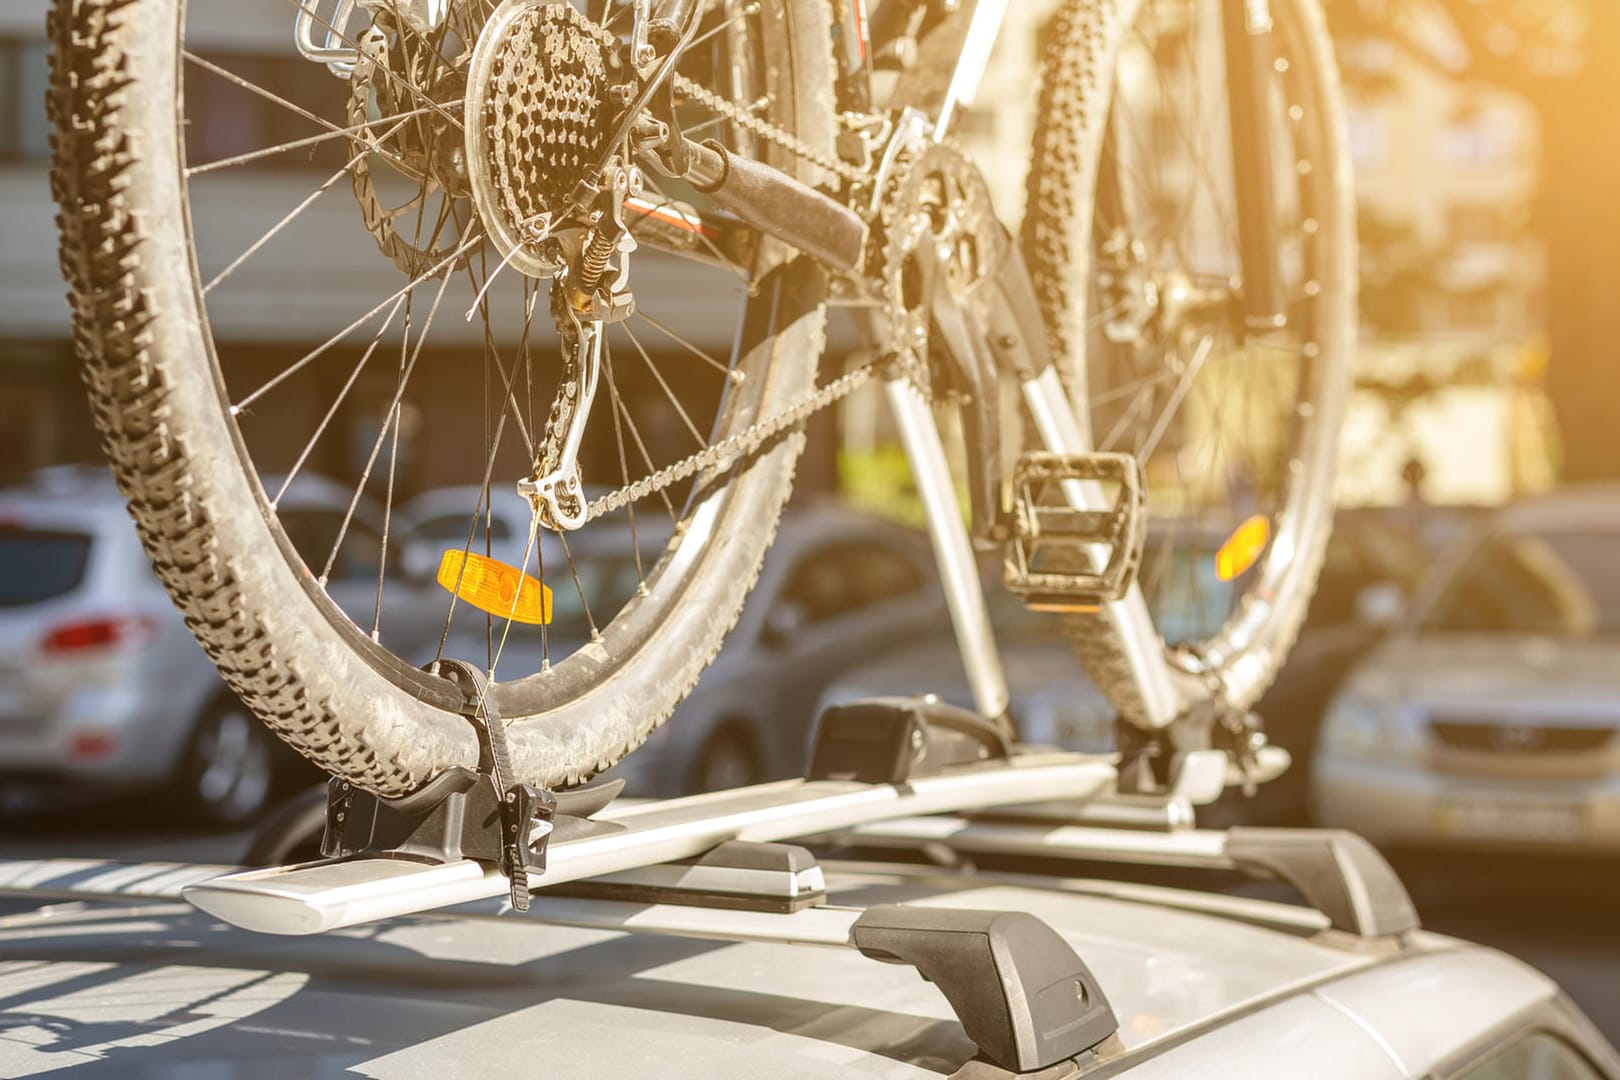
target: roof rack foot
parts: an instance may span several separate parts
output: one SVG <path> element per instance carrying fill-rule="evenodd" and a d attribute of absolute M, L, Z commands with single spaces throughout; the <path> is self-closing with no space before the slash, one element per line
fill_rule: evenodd
<path fill-rule="evenodd" d="M 1118 1030 L 1117 1020 L 1102 988 L 1072 947 L 1044 922 L 1026 912 L 968 910 L 884 904 L 867 909 L 853 925 L 850 941 L 862 954 L 876 960 L 910 965 L 942 991 L 967 1033 L 989 1063 L 1018 1075 L 1048 1069 L 1103 1043 Z"/>

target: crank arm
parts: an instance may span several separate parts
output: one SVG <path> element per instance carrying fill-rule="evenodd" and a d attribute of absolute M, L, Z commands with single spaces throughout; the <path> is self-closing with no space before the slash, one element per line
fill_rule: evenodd
<path fill-rule="evenodd" d="M 732 153 L 716 142 L 684 139 L 683 172 L 671 168 L 672 163 L 654 154 L 643 155 L 647 164 L 663 174 L 686 180 L 721 208 L 732 213 L 757 230 L 771 236 L 841 272 L 852 273 L 861 267 L 869 229 L 861 217 L 847 206 L 774 167 Z"/>
<path fill-rule="evenodd" d="M 950 367 L 952 376 L 968 398 L 962 410 L 964 436 L 967 442 L 973 537 L 978 541 L 997 541 L 1004 515 L 1001 487 L 1002 465 L 1001 413 L 997 386 L 1000 378 L 1026 382 L 1051 366 L 1041 316 L 1029 272 L 1017 244 L 1004 234 L 996 276 L 978 284 L 970 294 L 957 298 L 940 282 L 932 251 L 925 245 L 918 251 L 934 337 Z"/>
<path fill-rule="evenodd" d="M 996 524 L 1002 515 L 1000 406 L 996 360 L 985 337 L 986 326 L 977 309 L 977 296 L 956 297 L 946 286 L 933 247 L 925 243 L 918 249 L 917 257 L 929 303 L 932 337 L 950 366 L 951 380 L 966 396 L 961 408 L 967 454 L 972 536 L 976 541 L 993 542 Z M 993 290 L 993 283 L 985 283 L 979 291 Z"/>

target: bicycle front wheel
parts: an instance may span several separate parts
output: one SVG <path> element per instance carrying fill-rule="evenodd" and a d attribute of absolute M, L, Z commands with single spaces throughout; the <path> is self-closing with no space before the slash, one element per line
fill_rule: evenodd
<path fill-rule="evenodd" d="M 793 430 L 685 472 L 669 469 L 802 402 L 813 389 L 823 340 L 822 275 L 811 263 L 731 222 L 704 221 L 702 196 L 652 184 L 637 198 L 628 265 L 637 314 L 608 326 L 594 416 L 579 460 L 600 516 L 580 531 L 513 539 L 501 512 L 567 396 L 547 277 L 517 256 L 511 236 L 534 220 L 492 221 L 487 204 L 535 208 L 576 192 L 600 129 L 630 6 L 591 0 L 450 0 L 444 21 L 431 25 L 436 4 L 363 5 L 355 24 L 317 27 L 313 38 L 346 51 L 331 71 L 298 55 L 288 32 L 301 0 L 264 14 L 229 0 L 57 0 L 52 17 L 53 179 L 77 345 L 105 450 L 157 572 L 234 692 L 283 738 L 321 767 L 385 797 L 409 793 L 449 766 L 477 766 L 478 748 L 461 693 L 423 666 L 456 653 L 493 671 L 491 698 L 507 722 L 517 780 L 565 787 L 613 764 L 665 719 L 718 649 L 754 579 L 788 492 L 803 434 Z M 816 184 L 836 136 L 827 5 L 813 0 L 708 3 L 678 71 L 680 125 Z M 519 561 L 553 590 L 551 625 L 514 625 L 456 608 L 450 593 L 416 579 L 400 506 L 408 489 L 463 484 L 464 505 L 435 512 L 460 522 L 447 548 Z M 501 162 L 472 159 L 470 147 L 506 145 Z"/>
<path fill-rule="evenodd" d="M 1271 0 L 1273 69 L 1262 85 L 1273 152 L 1280 288 L 1286 300 L 1286 326 L 1259 332 L 1245 328 L 1236 192 L 1255 165 L 1233 159 L 1219 0 L 1072 0 L 1056 15 L 1044 72 L 1024 235 L 1053 353 L 1097 449 L 1132 453 L 1145 465 L 1150 526 L 1139 578 L 1172 666 L 1195 676 L 1231 710 L 1247 710 L 1269 685 L 1296 636 L 1314 588 L 1331 522 L 1336 444 L 1354 344 L 1356 287 L 1354 213 L 1339 85 L 1323 20 L 1314 0 Z M 1090 673 L 1126 720 L 1145 722 L 1147 710 L 1118 642 L 1097 619 L 1077 614 L 1064 627 Z"/>

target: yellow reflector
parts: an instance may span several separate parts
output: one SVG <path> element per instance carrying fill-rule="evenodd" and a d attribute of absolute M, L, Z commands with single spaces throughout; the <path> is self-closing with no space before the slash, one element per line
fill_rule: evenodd
<path fill-rule="evenodd" d="M 552 591 L 533 577 L 514 567 L 484 556 L 452 549 L 444 552 L 437 575 L 437 583 L 470 605 L 493 616 L 528 624 L 548 624 L 552 614 Z"/>
<path fill-rule="evenodd" d="M 1269 542 L 1271 529 L 1269 519 L 1263 515 L 1254 515 L 1241 524 L 1219 548 L 1216 554 L 1216 573 L 1219 580 L 1229 582 L 1240 576 L 1256 564 Z"/>

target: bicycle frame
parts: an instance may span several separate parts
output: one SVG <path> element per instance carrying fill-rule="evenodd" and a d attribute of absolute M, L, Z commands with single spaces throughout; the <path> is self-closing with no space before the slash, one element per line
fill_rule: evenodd
<path fill-rule="evenodd" d="M 1271 62 L 1268 0 L 1221 0 L 1232 123 L 1232 149 L 1238 186 L 1245 321 L 1252 330 L 1279 328 L 1285 321 L 1279 281 L 1265 81 Z M 889 380 L 885 389 L 921 496 L 959 647 L 978 711 L 1006 723 L 1009 695 L 989 621 L 970 537 L 961 517 L 932 408 L 905 377 Z M 961 109 L 974 100 L 1010 6 L 1010 0 L 958 0 L 946 15 L 928 21 L 913 64 L 900 74 L 893 97 L 909 106 L 889 137 L 874 186 L 879 191 L 899 149 L 921 140 L 944 141 Z M 1213 692 L 1189 659 L 1187 667 L 1172 666 L 1155 629 L 1139 584 L 1132 583 L 1123 598 L 1104 604 L 1095 616 L 1118 643 L 1145 708 L 1134 719 L 1147 729 L 1165 729 Z M 1014 355 L 1001 354 L 1001 376 L 1016 380 L 1043 447 L 1058 454 L 1085 455 L 1094 449 L 1088 418 L 1072 404 L 1086 399 L 1084 386 L 1062 384 L 1036 334 Z M 920 0 L 888 0 L 868 19 L 867 0 L 835 0 L 835 17 L 846 34 L 839 100 L 864 104 L 871 99 L 872 57 L 895 37 L 908 35 L 923 18 Z M 738 239 L 745 227 L 704 220 L 686 207 L 644 208 L 631 201 L 625 208 L 650 216 L 638 234 L 648 245 L 699 259 L 698 240 L 715 256 L 747 245 Z M 321 0 L 300 0 L 294 38 L 301 54 L 341 72 L 354 53 L 337 45 L 345 22 L 359 0 L 338 0 L 330 22 L 315 13 Z M 694 0 L 637 0 L 633 34 L 643 41 L 649 20 L 689 10 Z M 1107 511 L 1111 503 L 1096 482 L 1066 481 L 1063 490 L 1075 509 Z M 443 18 L 443 0 L 413 0 L 423 19 Z M 1003 284 L 1011 292 L 1027 291 L 1027 275 L 1018 261 L 1023 280 Z M 1031 311 L 1031 302 L 1011 304 L 1013 310 Z M 326 28 L 325 40 L 317 40 L 317 23 Z"/>

